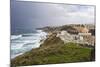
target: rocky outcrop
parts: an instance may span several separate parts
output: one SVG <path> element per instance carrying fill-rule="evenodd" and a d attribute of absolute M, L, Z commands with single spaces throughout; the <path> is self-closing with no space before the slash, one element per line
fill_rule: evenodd
<path fill-rule="evenodd" d="M 49 28 L 50 27 L 44 28 L 45 33 L 46 32 L 50 34 L 48 36 L 47 34 L 47 39 L 41 44 L 39 48 L 32 49 L 32 50 L 25 53 L 11 60 L 11 67 L 22 66 L 34 65 L 45 64 L 51 64 L 62 63 L 77 62 L 92 61 L 96 60 L 95 59 L 95 52 L 94 48 L 89 48 L 81 46 L 80 45 L 79 43 L 73 43 L 73 41 L 72 41 L 68 43 L 66 42 L 65 44 L 63 40 L 65 39 L 65 41 L 68 40 L 72 40 L 73 38 L 73 36 L 68 33 L 64 32 L 60 33 L 59 31 L 63 31 L 60 29 L 65 29 L 65 31 L 69 30 L 67 28 L 68 28 L 72 29 L 69 27 L 64 26 L 63 28 L 63 26 L 61 27 L 57 28 L 59 27 Z"/>

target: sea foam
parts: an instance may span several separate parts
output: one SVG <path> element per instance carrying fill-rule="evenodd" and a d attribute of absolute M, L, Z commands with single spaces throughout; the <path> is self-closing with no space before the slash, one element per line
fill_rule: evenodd
<path fill-rule="evenodd" d="M 37 30 L 37 33 L 31 33 L 16 35 L 11 35 L 11 58 L 15 58 L 15 57 L 20 55 L 32 49 L 32 48 L 36 48 L 40 47 L 40 42 L 41 40 L 45 40 L 46 38 L 47 33 L 46 33 L 41 30 Z"/>

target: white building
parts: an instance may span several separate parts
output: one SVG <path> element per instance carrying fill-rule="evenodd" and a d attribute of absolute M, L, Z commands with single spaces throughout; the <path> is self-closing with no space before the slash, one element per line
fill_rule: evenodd
<path fill-rule="evenodd" d="M 74 39 L 73 38 L 67 31 L 62 31 L 56 35 L 58 36 L 56 37 L 60 37 L 60 39 L 64 41 L 65 43 L 68 42 L 69 42 Z"/>

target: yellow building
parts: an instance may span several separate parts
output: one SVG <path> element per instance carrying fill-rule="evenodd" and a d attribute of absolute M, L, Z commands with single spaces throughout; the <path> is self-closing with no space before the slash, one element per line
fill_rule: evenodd
<path fill-rule="evenodd" d="M 79 33 L 78 35 L 87 36 L 92 34 L 88 32 L 90 31 L 85 27 L 81 27 L 78 29 Z"/>

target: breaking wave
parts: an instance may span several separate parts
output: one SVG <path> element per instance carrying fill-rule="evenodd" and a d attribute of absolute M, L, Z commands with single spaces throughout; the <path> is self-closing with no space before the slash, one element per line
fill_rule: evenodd
<path fill-rule="evenodd" d="M 15 35 L 11 35 L 11 58 L 13 58 L 24 53 L 25 52 L 26 52 L 32 49 L 33 48 L 38 48 L 40 45 L 40 41 L 44 39 L 45 41 L 46 37 L 47 33 L 46 33 L 41 30 L 37 30 L 37 33 L 31 33 L 25 34 Z"/>

